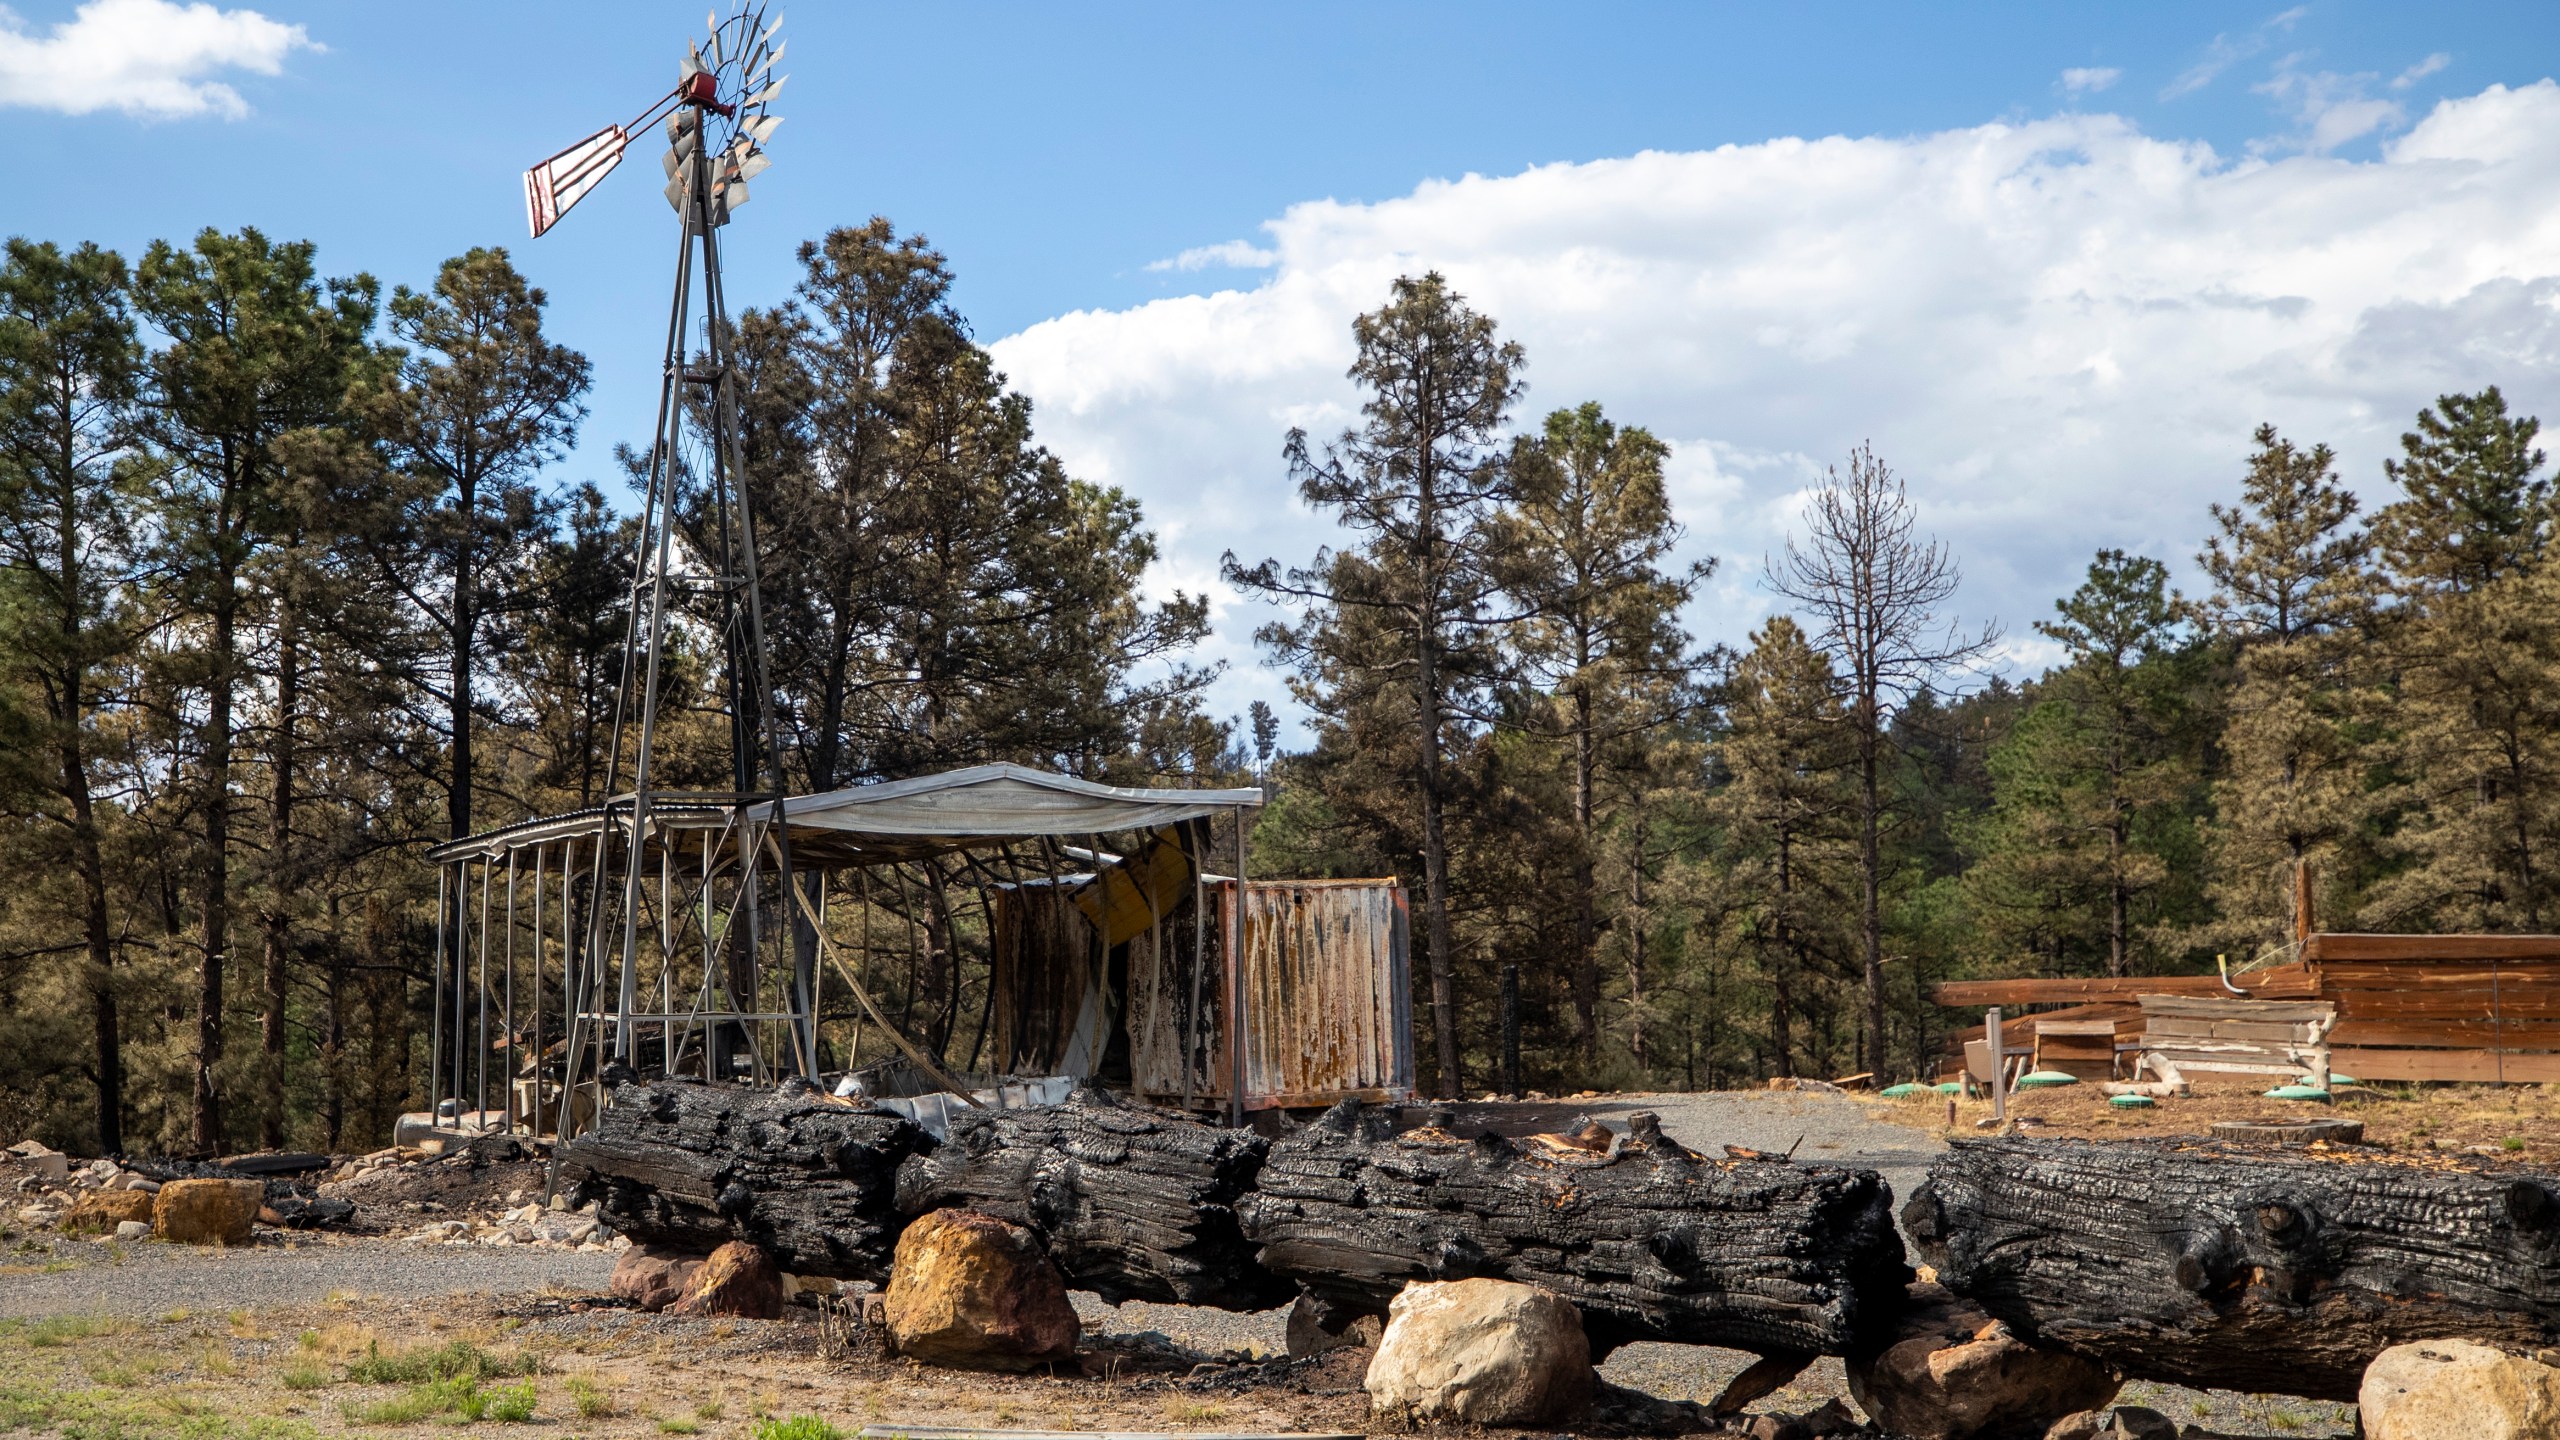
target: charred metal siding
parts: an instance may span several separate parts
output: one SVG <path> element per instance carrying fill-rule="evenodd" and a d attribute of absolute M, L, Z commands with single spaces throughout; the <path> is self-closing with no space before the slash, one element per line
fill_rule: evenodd
<path fill-rule="evenodd" d="M 1239 979 L 1243 1002 L 1245 1107 L 1249 1109 L 1327 1105 L 1351 1095 L 1374 1100 L 1407 1098 L 1413 1086 L 1407 906 L 1403 888 L 1393 880 L 1252 882 L 1248 886 Z"/>
<path fill-rule="evenodd" d="M 1407 900 L 1396 880 L 1254 881 L 1247 886 L 1247 914 L 1237 976 L 1245 1019 L 1244 1086 L 1246 1109 L 1324 1106 L 1351 1096 L 1380 1101 L 1409 1099 L 1414 1084 Z M 1187 910 L 1164 925 L 1161 950 L 1143 935 L 1129 946 L 1130 1000 L 1126 1012 L 1135 1093 L 1162 1102 L 1223 1107 L 1234 1071 L 1225 1016 L 1226 931 L 1236 888 L 1226 881 L 1211 883 L 1207 936 L 1195 937 Z M 1190 1075 L 1183 1075 L 1184 1039 L 1199 1036 Z M 1207 964 L 1194 991 L 1193 962 L 1204 938 Z M 1193 993 L 1201 1002 L 1193 1022 Z"/>

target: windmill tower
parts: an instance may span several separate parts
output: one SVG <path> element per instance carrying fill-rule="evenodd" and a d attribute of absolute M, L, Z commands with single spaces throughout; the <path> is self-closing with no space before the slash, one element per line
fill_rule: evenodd
<path fill-rule="evenodd" d="M 765 912 L 794 893 L 779 740 L 759 583 L 754 511 L 746 495 L 736 374 L 720 250 L 722 231 L 769 162 L 764 147 L 782 120 L 769 109 L 785 83 L 774 71 L 784 52 L 760 6 L 741 5 L 686 50 L 675 86 L 627 124 L 610 125 L 525 172 L 528 221 L 539 238 L 619 165 L 634 138 L 663 128 L 665 191 L 679 230 L 653 440 L 647 453 L 621 670 L 601 807 L 527 822 L 440 849 L 449 874 L 439 918 L 439 976 L 453 932 L 451 1073 L 442 1073 L 448 1041 L 438 1039 L 439 1091 L 461 1104 L 471 1079 L 466 1031 L 473 929 L 471 864 L 479 864 L 480 1117 L 487 1122 L 491 955 L 503 953 L 508 985 L 506 1033 L 513 1037 L 518 874 L 529 870 L 533 889 L 534 1037 L 543 1038 L 544 887 L 556 883 L 565 1080 L 557 1096 L 559 1134 L 572 1133 L 572 1092 L 608 1061 L 674 1072 L 680 1061 L 718 1078 L 817 1073 L 814 953 Z M 715 792 L 669 790 L 659 755 L 671 635 L 680 632 L 715 657 L 728 728 L 728 789 Z M 504 865 L 504 941 L 486 920 Z M 556 1102 L 536 1079 L 532 1112 Z"/>

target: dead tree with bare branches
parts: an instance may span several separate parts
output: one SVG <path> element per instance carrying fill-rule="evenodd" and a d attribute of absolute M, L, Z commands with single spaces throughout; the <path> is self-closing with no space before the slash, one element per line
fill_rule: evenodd
<path fill-rule="evenodd" d="M 1880 894 L 1883 877 L 1881 842 L 1887 810 L 1883 781 L 1893 715 L 1924 685 L 1981 657 L 1998 638 L 1994 625 L 1969 633 L 1942 612 L 1960 584 L 1960 569 L 1942 542 L 1917 533 L 1918 515 L 1902 481 L 1864 443 L 1850 453 L 1846 473 L 1834 466 L 1808 506 L 1804 544 L 1790 537 L 1783 557 L 1766 563 L 1770 587 L 1805 611 L 1819 647 L 1834 656 L 1845 691 L 1843 713 L 1856 752 L 1859 865 L 1861 885 L 1860 942 L 1866 1003 L 1864 1064 L 1881 1076 L 1886 1058 Z"/>

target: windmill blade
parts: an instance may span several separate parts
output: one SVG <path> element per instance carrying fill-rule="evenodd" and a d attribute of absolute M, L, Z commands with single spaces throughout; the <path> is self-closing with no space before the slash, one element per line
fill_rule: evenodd
<path fill-rule="evenodd" d="M 787 48 L 789 42 L 787 41 L 774 47 L 773 51 L 757 65 L 749 68 L 750 72 L 744 78 L 751 80 L 755 77 L 753 72 L 768 69 L 780 60 Z"/>
<path fill-rule="evenodd" d="M 608 127 L 537 164 L 525 173 L 528 218 L 533 238 L 539 238 L 619 164 L 629 141 L 627 133 L 618 125 Z"/>
<path fill-rule="evenodd" d="M 698 46 L 689 45 L 687 55 L 680 65 L 680 84 L 708 68 L 703 64 Z"/>
<path fill-rule="evenodd" d="M 706 22 L 712 47 L 712 62 L 714 69 L 726 64 L 726 54 L 723 44 L 724 25 L 719 24 L 707 11 Z"/>
<path fill-rule="evenodd" d="M 774 130 L 783 122 L 783 117 L 771 115 L 762 115 L 740 126 L 741 131 L 748 135 L 753 143 L 760 148 L 766 144 Z"/>
<path fill-rule="evenodd" d="M 752 179 L 771 166 L 771 160 L 762 150 L 750 148 L 736 162 L 736 173 L 740 181 Z"/>
<path fill-rule="evenodd" d="M 767 103 L 779 96 L 789 76 L 784 76 L 763 87 L 739 103 L 745 106 L 749 106 Z"/>

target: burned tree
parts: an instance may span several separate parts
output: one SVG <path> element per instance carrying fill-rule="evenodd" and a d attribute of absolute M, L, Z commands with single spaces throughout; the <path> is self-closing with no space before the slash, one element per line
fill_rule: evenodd
<path fill-rule="evenodd" d="M 2447 1336 L 2536 1347 L 2560 1338 L 2560 1198 L 2552 1178 L 2359 1148 L 2270 1150 L 2197 1140 L 2126 1142 L 2006 1139 L 1959 1142 L 1905 1207 L 1905 1223 L 1947 1288 L 1974 1301 L 2031 1342 L 2096 1358 L 2128 1376 L 2195 1386 L 2354 1400 L 2364 1365 L 2393 1344 Z"/>

